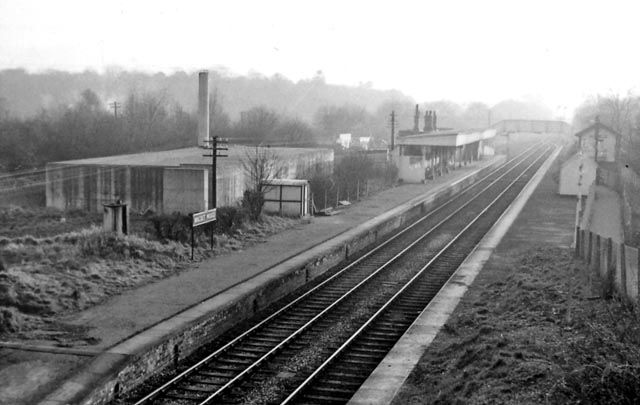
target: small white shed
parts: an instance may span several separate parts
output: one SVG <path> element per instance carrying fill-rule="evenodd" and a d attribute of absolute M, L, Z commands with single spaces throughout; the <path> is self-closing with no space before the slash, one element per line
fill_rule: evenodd
<path fill-rule="evenodd" d="M 297 216 L 302 217 L 310 214 L 310 206 L 309 202 L 310 198 L 309 185 L 308 180 L 294 179 L 273 179 L 275 180 L 263 181 L 262 185 L 264 193 L 265 202 L 263 208 L 264 212 L 288 216 Z"/>

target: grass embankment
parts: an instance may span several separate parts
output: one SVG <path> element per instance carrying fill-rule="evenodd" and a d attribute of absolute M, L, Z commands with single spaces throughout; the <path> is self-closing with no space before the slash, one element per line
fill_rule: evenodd
<path fill-rule="evenodd" d="M 158 239 L 153 230 L 156 223 L 139 217 L 133 220 L 135 235 L 119 236 L 104 232 L 93 224 L 96 216 L 80 212 L 58 212 L 48 209 L 35 212 L 12 208 L 0 212 L 5 221 L 0 224 L 0 307 L 0 339 L 32 339 L 65 341 L 83 331 L 71 330 L 58 322 L 59 317 L 90 307 L 124 291 L 185 271 L 193 264 L 189 260 L 190 248 L 186 243 Z M 264 240 L 266 236 L 297 224 L 299 220 L 264 216 L 261 221 L 243 223 L 214 236 L 214 250 L 209 250 L 208 235 L 200 235 L 199 247 L 196 251 L 196 261 L 228 252 L 240 250 L 247 246 Z M 55 235 L 56 222 L 63 230 L 76 229 Z"/>
<path fill-rule="evenodd" d="M 409 378 L 395 403 L 472 404 L 499 403 L 513 404 L 532 403 L 590 403 L 623 404 L 637 403 L 640 399 L 640 313 L 637 307 L 614 298 L 604 298 L 594 293 L 588 282 L 587 270 L 583 264 L 572 259 L 570 252 L 555 248 L 534 248 L 503 265 L 485 268 Z"/>

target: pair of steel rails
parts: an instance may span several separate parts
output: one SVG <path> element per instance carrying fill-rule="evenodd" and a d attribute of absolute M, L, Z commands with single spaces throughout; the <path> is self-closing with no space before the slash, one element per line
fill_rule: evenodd
<path fill-rule="evenodd" d="M 345 403 L 354 393 L 454 272 L 533 175 L 553 148 L 550 144 L 526 150 L 448 200 L 316 286 L 138 400 L 135 404 L 191 404 L 242 403 L 247 395 L 257 398 L 257 402 L 296 403 Z M 280 386 L 279 393 L 264 394 L 264 386 L 275 383 Z M 310 355 L 300 355 L 310 347 L 316 351 Z M 298 361 L 309 363 L 302 366 L 294 364 Z"/>

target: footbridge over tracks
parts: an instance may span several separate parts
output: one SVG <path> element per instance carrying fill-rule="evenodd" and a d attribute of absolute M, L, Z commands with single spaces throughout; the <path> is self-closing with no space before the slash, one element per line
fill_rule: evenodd
<path fill-rule="evenodd" d="M 547 120 L 535 120 L 513 119 L 503 120 L 495 123 L 490 127 L 496 130 L 496 135 L 503 135 L 513 133 L 526 133 L 549 134 L 555 133 L 560 134 L 569 134 L 571 130 L 571 126 L 567 123 L 563 121 Z"/>

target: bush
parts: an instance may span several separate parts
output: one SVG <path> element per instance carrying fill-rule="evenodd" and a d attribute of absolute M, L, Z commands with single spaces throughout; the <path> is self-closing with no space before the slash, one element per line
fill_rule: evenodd
<path fill-rule="evenodd" d="M 188 215 L 184 215 L 177 212 L 170 214 L 165 214 L 153 215 L 148 218 L 151 223 L 155 232 L 155 236 L 160 240 L 170 240 L 188 243 L 191 237 L 191 219 Z"/>
<path fill-rule="evenodd" d="M 20 313 L 14 308 L 0 307 L 0 333 L 7 333 L 16 332 L 20 331 L 22 322 L 22 317 Z"/>
<path fill-rule="evenodd" d="M 230 233 L 234 230 L 242 226 L 247 221 L 247 213 L 241 207 L 227 206 L 225 207 L 221 207 L 217 209 L 217 219 L 215 225 L 216 232 L 221 233 Z"/>
<path fill-rule="evenodd" d="M 264 203 L 264 195 L 259 191 L 249 189 L 245 190 L 242 201 L 242 208 L 245 209 L 248 214 L 250 219 L 256 222 L 260 217 Z"/>

